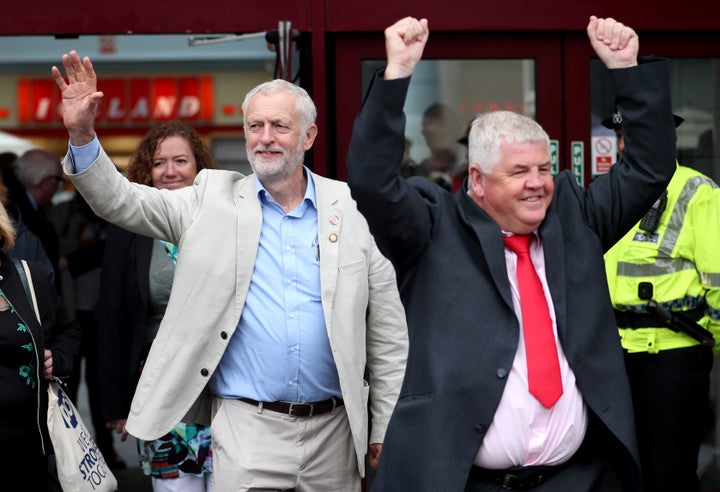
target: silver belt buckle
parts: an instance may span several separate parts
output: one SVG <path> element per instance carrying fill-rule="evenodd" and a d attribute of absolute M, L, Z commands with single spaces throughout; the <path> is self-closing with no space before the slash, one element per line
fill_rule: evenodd
<path fill-rule="evenodd" d="M 504 475 L 502 484 L 501 485 L 502 488 L 505 489 L 513 490 L 513 485 L 512 481 L 517 478 L 517 476 L 509 473 Z"/>
<path fill-rule="evenodd" d="M 288 416 L 295 417 L 294 412 L 295 403 L 292 403 L 292 401 L 289 405 Z"/>

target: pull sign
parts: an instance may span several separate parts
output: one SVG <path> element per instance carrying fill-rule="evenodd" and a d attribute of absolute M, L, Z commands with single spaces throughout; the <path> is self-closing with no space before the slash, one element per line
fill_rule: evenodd
<path fill-rule="evenodd" d="M 584 186 L 584 145 L 583 141 L 571 141 L 572 171 L 577 181 L 580 186 Z"/>

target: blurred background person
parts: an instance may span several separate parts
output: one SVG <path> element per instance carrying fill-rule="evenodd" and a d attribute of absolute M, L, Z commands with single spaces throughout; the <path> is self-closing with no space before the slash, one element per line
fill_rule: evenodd
<path fill-rule="evenodd" d="M 12 167 L 18 156 L 12 152 L 4 152 L 0 154 L 0 203 L 4 207 L 10 218 L 16 234 L 14 246 L 7 251 L 8 256 L 12 258 L 23 259 L 31 261 L 37 261 L 45 266 L 50 280 L 54 284 L 54 273 L 52 265 L 39 238 L 30 230 L 21 219 L 21 215 L 19 209 L 9 200 L 6 181 L 9 181 L 11 186 L 20 186 L 15 177 Z"/>
<path fill-rule="evenodd" d="M 15 232 L 12 222 L 4 206 L 0 207 L 0 396 L 0 462 L 8 473 L 21 481 L 23 490 L 60 491 L 59 486 L 49 471 L 48 457 L 53 451 L 47 431 L 47 380 L 52 376 L 63 378 L 70 375 L 74 358 L 80 349 L 81 330 L 78 324 L 66 313 L 44 266 L 36 262 L 28 262 L 40 317 L 40 324 L 17 268 L 6 252 L 15 245 Z"/>
<path fill-rule="evenodd" d="M 55 228 L 46 216 L 47 209 L 52 206 L 52 199 L 59 189 L 64 180 L 59 157 L 53 153 L 42 149 L 32 149 L 23 153 L 13 164 L 13 170 L 18 182 L 22 186 L 12 186 L 8 182 L 8 197 L 20 212 L 21 219 L 27 226 L 40 240 L 53 267 L 55 285 L 59 294 L 62 292 L 59 268 L 59 241 Z"/>
<path fill-rule="evenodd" d="M 463 150 L 459 144 L 457 135 L 461 132 L 462 128 L 459 122 L 457 114 L 447 104 L 436 102 L 426 108 L 422 116 L 422 134 L 431 154 L 419 164 L 426 170 L 429 178 L 447 190 L 452 190 L 452 175 L 458 162 L 458 158 Z"/>
<path fill-rule="evenodd" d="M 170 294 L 177 255 L 176 245 L 132 233 L 109 224 L 102 270 L 100 296 L 98 304 L 98 345 L 101 393 L 105 418 L 123 441 L 128 437 L 124 427 L 143 364 L 164 315 Z M 130 181 L 169 190 L 192 185 L 194 178 L 202 168 L 218 168 L 209 150 L 194 130 L 180 122 L 170 122 L 152 129 L 139 144 L 129 163 L 126 174 Z M 152 476 L 153 491 L 212 491 L 212 459 L 209 427 L 196 424 L 179 423 L 170 433 L 154 441 L 138 441 L 141 465 L 145 474 Z"/>
<path fill-rule="evenodd" d="M 439 149 L 428 159 L 429 169 L 429 173 L 428 178 L 448 191 L 453 191 L 452 186 L 453 188 L 452 174 L 455 168 L 455 163 L 456 157 L 454 153 L 451 149 Z"/>

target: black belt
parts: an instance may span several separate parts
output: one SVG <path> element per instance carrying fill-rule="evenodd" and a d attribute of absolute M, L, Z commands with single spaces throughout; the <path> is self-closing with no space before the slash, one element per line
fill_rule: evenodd
<path fill-rule="evenodd" d="M 333 398 L 322 401 L 307 403 L 299 403 L 279 401 L 275 402 L 259 402 L 255 400 L 247 398 L 237 398 L 239 400 L 252 405 L 257 406 L 259 411 L 264 409 L 284 414 L 295 417 L 307 417 L 315 415 L 319 415 L 334 411 L 338 407 L 344 404 L 342 399 Z"/>
<path fill-rule="evenodd" d="M 529 490 L 543 483 L 560 471 L 564 465 L 552 466 L 539 466 L 517 467 L 506 469 L 491 469 L 481 468 L 473 465 L 470 472 L 469 479 L 470 483 L 474 480 L 498 484 L 504 489 L 519 491 Z"/>
<path fill-rule="evenodd" d="M 641 313 L 629 311 L 622 311 L 614 310 L 616 321 L 619 328 L 628 328 L 632 329 L 643 328 L 668 328 L 676 330 L 668 325 L 668 321 L 663 317 L 655 313 Z M 705 305 L 692 309 L 681 313 L 694 321 L 700 320 L 704 315 Z"/>

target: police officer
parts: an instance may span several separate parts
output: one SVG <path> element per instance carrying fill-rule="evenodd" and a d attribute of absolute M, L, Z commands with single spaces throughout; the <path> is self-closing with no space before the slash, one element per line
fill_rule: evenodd
<path fill-rule="evenodd" d="M 720 239 L 720 189 L 710 178 L 690 168 L 679 165 L 666 191 L 642 220 L 605 254 L 607 275 L 632 390 L 641 461 L 646 492 L 695 492 L 701 490 L 697 470 L 700 445 L 712 424 L 712 413 L 709 402 L 710 371 L 720 343 L 714 345 L 714 339 L 720 339 L 720 256 L 717 252 Z M 601 123 L 618 134 L 618 152 L 623 152 L 622 115 L 618 112 Z M 684 119 L 675 115 L 676 128 Z"/>

